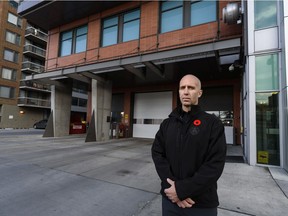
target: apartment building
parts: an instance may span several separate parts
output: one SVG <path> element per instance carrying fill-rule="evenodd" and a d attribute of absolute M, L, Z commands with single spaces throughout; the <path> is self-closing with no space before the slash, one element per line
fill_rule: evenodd
<path fill-rule="evenodd" d="M 51 92 L 47 84 L 42 84 L 31 81 L 20 81 L 28 75 L 35 73 L 40 73 L 44 71 L 45 57 L 46 53 L 45 52 L 47 41 L 47 34 L 38 29 L 33 27 L 17 14 L 17 10 L 19 1 L 9 0 L 11 1 L 1 1 L 0 6 L 1 21 L 0 66 L 0 128 L 31 128 L 35 122 L 48 117 L 50 112 L 50 98 Z"/>
<path fill-rule="evenodd" d="M 23 116 L 21 115 L 20 110 L 17 105 L 17 99 L 19 88 L 19 81 L 21 78 L 22 49 L 24 42 L 25 20 L 18 17 L 17 13 L 17 9 L 18 3 L 15 1 L 0 1 L 0 20 L 1 24 L 0 39 L 0 128 L 7 127 L 14 127 L 18 121 L 20 122 Z"/>
<path fill-rule="evenodd" d="M 285 38 L 287 34 L 284 30 L 284 20 L 283 1 L 278 1 L 127 1 L 95 1 L 75 2 L 55 1 L 51 2 L 41 1 L 23 1 L 18 12 L 30 21 L 48 31 L 48 42 L 45 69 L 45 73 L 32 75 L 26 80 L 37 80 L 52 84 L 51 113 L 49 130 L 51 136 L 60 136 L 68 134 L 70 109 L 67 105 L 72 99 L 71 83 L 76 80 L 86 83 L 88 87 L 88 95 L 87 120 L 90 126 L 86 137 L 95 140 L 109 139 L 115 122 L 119 125 L 122 136 L 153 138 L 162 120 L 179 104 L 177 86 L 182 76 L 191 73 L 201 78 L 204 93 L 199 103 L 207 112 L 214 113 L 224 122 L 227 144 L 239 144 L 243 146 L 246 159 L 249 164 L 275 165 L 287 168 L 287 109 L 287 81 L 285 69 Z M 274 21 L 272 25 L 265 26 L 265 19 L 271 15 Z M 54 14 L 48 18 L 41 16 L 43 14 Z M 266 13 L 268 8 L 271 13 Z"/>

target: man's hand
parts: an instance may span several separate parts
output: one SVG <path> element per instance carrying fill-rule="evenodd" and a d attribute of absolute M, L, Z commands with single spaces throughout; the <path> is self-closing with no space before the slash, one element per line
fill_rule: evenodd
<path fill-rule="evenodd" d="M 191 198 L 187 198 L 187 199 L 180 201 L 180 199 L 177 203 L 178 206 L 182 208 L 191 208 L 195 203 Z"/>
<path fill-rule="evenodd" d="M 174 181 L 168 178 L 167 177 L 167 181 L 171 186 L 171 187 L 164 190 L 164 191 L 166 195 L 173 203 L 177 203 L 178 206 L 182 208 L 188 208 L 192 207 L 195 203 L 191 198 L 187 198 L 187 199 L 181 201 L 178 197 L 176 192 L 175 183 Z"/>
<path fill-rule="evenodd" d="M 180 201 L 177 195 L 175 186 L 175 182 L 172 180 L 168 178 L 167 177 L 167 181 L 171 186 L 171 187 L 164 190 L 165 193 L 168 198 L 174 203 L 178 202 L 179 201 Z"/>

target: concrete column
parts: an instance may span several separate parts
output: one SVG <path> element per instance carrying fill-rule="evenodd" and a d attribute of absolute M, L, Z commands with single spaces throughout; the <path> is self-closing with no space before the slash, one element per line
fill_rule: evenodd
<path fill-rule="evenodd" d="M 69 135 L 70 121 L 71 110 L 72 94 L 72 81 L 70 80 L 66 80 L 62 82 L 59 82 L 59 85 L 55 85 L 51 87 L 52 92 L 51 95 L 51 110 L 53 113 L 53 119 L 54 137 L 58 137 L 65 136 Z"/>
<path fill-rule="evenodd" d="M 92 80 L 91 86 L 92 100 L 92 105 L 91 103 L 92 109 L 92 113 L 94 110 L 95 116 L 94 114 L 95 120 L 95 129 L 96 133 L 97 141 L 108 140 L 109 138 L 109 134 L 110 124 L 111 123 L 107 122 L 107 117 L 111 115 L 112 90 L 112 84 L 108 82 L 103 83 L 96 80 Z"/>

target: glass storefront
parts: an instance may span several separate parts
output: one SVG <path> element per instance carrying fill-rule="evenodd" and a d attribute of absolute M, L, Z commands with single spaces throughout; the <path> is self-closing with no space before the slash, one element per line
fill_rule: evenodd
<path fill-rule="evenodd" d="M 279 137 L 279 114 L 278 99 L 279 95 L 278 92 L 274 92 L 270 93 L 256 93 L 256 127 L 257 149 L 257 163 L 262 164 L 276 165 L 280 165 L 280 160 Z"/>
<path fill-rule="evenodd" d="M 280 145 L 279 122 L 279 83 L 278 60 L 278 54 L 268 54 L 266 55 L 256 56 L 256 66 L 255 70 L 256 74 L 256 127 L 257 153 L 257 163 L 262 164 L 276 165 L 279 166 L 280 164 Z"/>

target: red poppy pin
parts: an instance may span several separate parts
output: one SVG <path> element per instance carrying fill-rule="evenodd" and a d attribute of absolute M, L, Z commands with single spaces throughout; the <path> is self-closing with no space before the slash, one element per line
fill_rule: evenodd
<path fill-rule="evenodd" d="M 197 119 L 196 120 L 195 119 L 193 123 L 196 127 L 197 126 L 201 125 L 201 121 Z"/>

